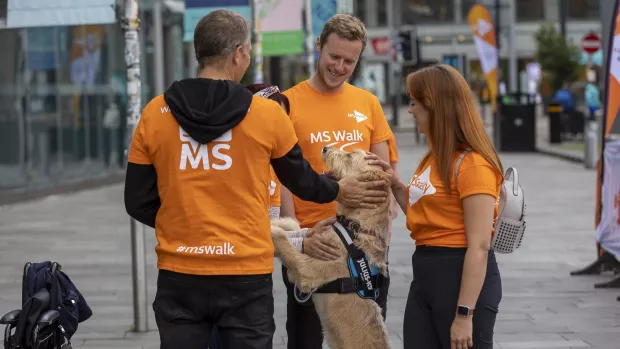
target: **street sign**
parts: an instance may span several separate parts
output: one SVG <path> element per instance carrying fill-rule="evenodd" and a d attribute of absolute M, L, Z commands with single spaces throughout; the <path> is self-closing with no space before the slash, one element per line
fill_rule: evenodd
<path fill-rule="evenodd" d="M 589 54 L 593 54 L 597 52 L 601 47 L 601 40 L 599 36 L 597 34 L 593 33 L 589 33 L 582 38 L 580 44 L 581 50 Z"/>
<path fill-rule="evenodd" d="M 375 54 L 376 55 L 381 56 L 385 56 L 389 54 L 392 49 L 392 44 L 389 37 L 387 36 L 383 36 L 385 37 L 378 37 L 372 38 L 370 39 L 372 48 Z"/>

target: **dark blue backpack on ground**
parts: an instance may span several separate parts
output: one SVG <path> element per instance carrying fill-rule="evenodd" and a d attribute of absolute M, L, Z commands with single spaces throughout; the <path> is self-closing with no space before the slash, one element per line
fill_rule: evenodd
<path fill-rule="evenodd" d="M 50 294 L 57 294 L 57 309 L 60 314 L 59 322 L 64 330 L 64 334 L 68 340 L 71 338 L 78 328 L 78 324 L 90 318 L 93 314 L 91 309 L 86 302 L 84 298 L 68 276 L 62 271 L 57 271 L 57 292 L 52 292 L 52 263 L 49 261 L 38 263 L 33 263 L 27 275 L 28 296 L 31 297 L 40 290 L 44 288 L 48 290 Z"/>
<path fill-rule="evenodd" d="M 58 263 L 48 261 L 40 263 L 25 262 L 22 280 L 21 308 L 13 310 L 3 315 L 0 319 L 0 324 L 5 325 L 4 336 L 4 349 L 71 349 L 70 339 L 76 332 L 78 325 L 92 316 L 92 312 L 83 297 Z"/>

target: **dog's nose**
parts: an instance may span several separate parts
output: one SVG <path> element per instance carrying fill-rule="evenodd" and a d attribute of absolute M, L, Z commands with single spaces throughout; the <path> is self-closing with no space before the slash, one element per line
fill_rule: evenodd
<path fill-rule="evenodd" d="M 324 148 L 323 146 L 322 152 L 323 154 L 327 153 L 327 152 L 329 149 L 328 145 L 327 147 L 326 145 Z"/>

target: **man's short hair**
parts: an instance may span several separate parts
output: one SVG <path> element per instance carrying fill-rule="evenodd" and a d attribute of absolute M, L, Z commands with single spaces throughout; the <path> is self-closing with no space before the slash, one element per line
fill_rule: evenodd
<path fill-rule="evenodd" d="M 248 21 L 240 14 L 229 10 L 219 9 L 211 12 L 202 18 L 195 27 L 194 34 L 194 46 L 196 58 L 199 64 L 199 68 L 202 69 L 206 66 L 225 57 L 232 52 L 240 45 L 245 44 L 250 35 L 250 29 Z"/>
<path fill-rule="evenodd" d="M 321 48 L 326 44 L 329 34 L 335 33 L 340 37 L 352 41 L 360 41 L 363 43 L 362 50 L 363 51 L 367 42 L 367 31 L 362 21 L 357 17 L 347 14 L 336 14 L 327 21 L 323 27 L 320 37 L 320 44 Z"/>

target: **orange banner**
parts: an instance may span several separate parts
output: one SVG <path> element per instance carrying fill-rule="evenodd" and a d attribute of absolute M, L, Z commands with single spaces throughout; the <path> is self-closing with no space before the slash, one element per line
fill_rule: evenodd
<path fill-rule="evenodd" d="M 470 9 L 468 16 L 468 22 L 473 35 L 474 41 L 479 58 L 482 70 L 485 75 L 492 105 L 494 111 L 496 111 L 496 105 L 498 86 L 498 52 L 493 21 L 489 12 L 483 5 L 477 4 Z"/>

